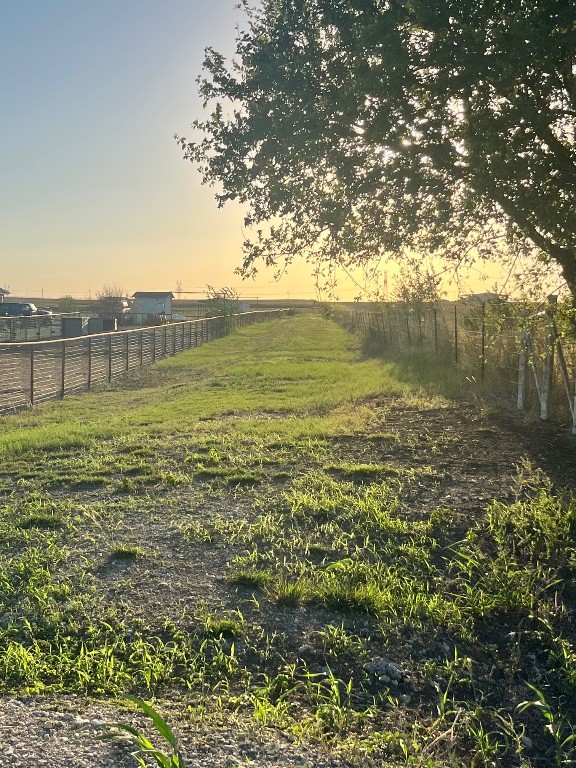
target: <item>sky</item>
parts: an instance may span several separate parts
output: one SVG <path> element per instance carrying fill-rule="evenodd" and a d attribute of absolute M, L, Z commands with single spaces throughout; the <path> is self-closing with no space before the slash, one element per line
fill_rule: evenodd
<path fill-rule="evenodd" d="M 210 45 L 230 59 L 234 51 L 237 28 L 245 23 L 235 0 L 0 0 L 0 265 L 0 287 L 8 288 L 14 297 L 94 297 L 113 285 L 128 295 L 138 290 L 182 290 L 183 297 L 198 298 L 208 286 L 234 288 L 244 297 L 318 298 L 308 265 L 295 262 L 279 282 L 262 266 L 256 280 L 243 281 L 233 272 L 241 264 L 244 211 L 234 203 L 218 210 L 213 189 L 202 186 L 199 172 L 185 160 L 173 134 L 193 138 L 192 121 L 204 116 L 196 79 L 201 74 L 205 48 Z M 337 292 L 340 299 L 350 300 L 359 293 L 357 285 L 342 279 Z M 487 284 L 473 283 L 468 289 L 486 290 Z M 445 295 L 455 299 L 454 288 Z"/>
<path fill-rule="evenodd" d="M 234 205 L 218 210 L 212 189 L 202 186 L 198 171 L 184 159 L 173 134 L 192 138 L 191 122 L 204 116 L 195 78 L 201 73 L 205 47 L 212 46 L 228 57 L 233 53 L 237 27 L 244 19 L 233 0 L 0 0 L 0 95 L 0 284 L 17 297 L 93 296 L 112 285 L 121 287 L 127 294 L 137 290 L 176 290 L 177 284 L 192 297 L 207 286 L 236 288 L 242 295 L 315 298 L 315 288 L 307 267 L 296 266 L 278 282 L 264 267 L 256 281 L 242 281 L 233 271 L 241 264 L 243 210 Z"/>

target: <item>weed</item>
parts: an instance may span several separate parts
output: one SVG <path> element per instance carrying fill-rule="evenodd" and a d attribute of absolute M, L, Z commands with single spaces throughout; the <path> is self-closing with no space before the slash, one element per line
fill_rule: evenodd
<path fill-rule="evenodd" d="M 156 748 L 144 733 L 129 725 L 120 723 L 113 723 L 106 725 L 115 736 L 118 732 L 124 734 L 137 749 L 133 754 L 139 765 L 145 768 L 148 764 L 146 758 L 152 759 L 159 768 L 185 768 L 184 759 L 178 745 L 175 735 L 167 723 L 153 707 L 142 700 L 136 698 L 128 697 L 143 712 L 151 719 L 156 732 L 166 744 L 168 751 Z"/>
<path fill-rule="evenodd" d="M 204 618 L 204 631 L 206 635 L 219 638 L 224 637 L 230 638 L 243 636 L 245 633 L 245 623 L 244 618 L 239 611 L 235 611 L 235 615 L 231 616 L 225 616 L 209 615 Z"/>
<path fill-rule="evenodd" d="M 311 584 L 309 580 L 304 577 L 299 578 L 294 582 L 284 576 L 280 576 L 269 582 L 267 588 L 269 595 L 281 605 L 297 606 L 305 602 L 310 596 Z"/>
<path fill-rule="evenodd" d="M 30 515 L 20 523 L 20 527 L 24 529 L 31 528 L 46 529 L 46 530 L 63 528 L 67 527 L 67 521 L 62 513 L 55 511 L 45 511 Z"/>
<path fill-rule="evenodd" d="M 543 719 L 545 732 L 553 739 L 553 747 L 549 750 L 553 753 L 554 764 L 559 767 L 564 765 L 571 764 L 576 753 L 576 737 L 572 724 L 565 715 L 561 714 L 554 709 L 547 700 L 543 692 L 528 682 L 529 689 L 535 694 L 536 698 L 532 700 L 528 700 L 520 703 L 517 708 L 521 714 L 532 708 L 539 713 Z"/>
<path fill-rule="evenodd" d="M 318 638 L 323 646 L 323 654 L 325 658 L 341 659 L 347 657 L 352 657 L 358 661 L 367 655 L 366 641 L 353 634 L 346 631 L 344 624 L 336 625 L 329 624 L 323 630 L 319 630 L 317 634 Z"/>
<path fill-rule="evenodd" d="M 124 544 L 117 545 L 111 552 L 109 556 L 113 559 L 122 560 L 133 560 L 137 558 L 141 558 L 146 556 L 146 553 L 144 549 L 138 545 Z"/>
<path fill-rule="evenodd" d="M 228 577 L 229 582 L 234 585 L 250 588 L 265 588 L 271 583 L 272 579 L 271 575 L 254 567 L 242 567 L 236 564 Z"/>

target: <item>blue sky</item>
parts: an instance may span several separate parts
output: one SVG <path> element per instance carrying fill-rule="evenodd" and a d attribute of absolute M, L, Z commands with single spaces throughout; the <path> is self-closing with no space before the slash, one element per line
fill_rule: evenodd
<path fill-rule="evenodd" d="M 172 135 L 191 136 L 190 124 L 203 113 L 195 78 L 200 74 L 205 47 L 211 45 L 229 57 L 233 51 L 236 28 L 244 19 L 233 0 L 0 0 L 0 92 L 3 101 L 0 113 L 0 284 L 21 296 L 89 295 L 112 283 L 127 290 L 174 289 L 178 280 L 185 290 L 202 290 L 206 284 L 238 287 L 244 295 L 314 296 L 314 289 L 305 269 L 296 268 L 279 283 L 273 282 L 271 273 L 263 272 L 256 283 L 244 283 L 232 273 L 241 260 L 242 211 L 235 206 L 218 211 L 211 190 L 201 186 L 200 177 L 191 164 L 184 162 Z"/>

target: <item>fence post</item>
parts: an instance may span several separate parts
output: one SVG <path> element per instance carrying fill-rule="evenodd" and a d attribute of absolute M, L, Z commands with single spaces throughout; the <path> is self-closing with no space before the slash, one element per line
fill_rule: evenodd
<path fill-rule="evenodd" d="M 380 314 L 376 311 L 374 314 L 376 336 L 378 340 L 379 347 L 382 349 L 384 345 L 383 344 L 382 335 L 380 325 Z"/>
<path fill-rule="evenodd" d="M 410 350 L 411 346 L 411 336 L 410 327 L 409 314 L 408 307 L 406 307 L 405 312 L 406 325 L 407 333 L 408 347 Z"/>
<path fill-rule="evenodd" d="M 526 388 L 526 376 L 528 357 L 528 335 L 525 329 L 523 329 L 520 336 L 521 346 L 519 358 L 518 379 L 517 410 L 523 410 L 525 406 Z"/>
<path fill-rule="evenodd" d="M 33 343 L 30 347 L 30 404 L 34 406 L 34 346 Z"/>
<path fill-rule="evenodd" d="M 486 303 L 482 301 L 481 338 L 481 382 L 484 383 L 485 375 L 486 358 L 485 354 L 486 342 L 486 328 L 485 317 Z"/>
<path fill-rule="evenodd" d="M 112 335 L 114 334 L 109 334 L 108 339 L 108 382 L 111 382 L 112 378 Z"/>
<path fill-rule="evenodd" d="M 381 311 L 378 316 L 378 323 L 381 335 L 381 339 L 382 349 L 386 348 L 387 344 L 386 333 L 385 320 L 383 311 Z"/>
<path fill-rule="evenodd" d="M 64 399 L 65 395 L 65 370 L 66 348 L 66 341 L 63 339 L 61 349 L 61 399 Z"/>
<path fill-rule="evenodd" d="M 155 363 L 156 359 L 156 326 L 153 326 L 152 345 L 152 363 Z"/>
<path fill-rule="evenodd" d="M 140 328 L 139 333 L 139 367 L 142 368 L 143 366 L 143 356 L 144 334 L 144 330 Z"/>
<path fill-rule="evenodd" d="M 547 420 L 549 415 L 548 408 L 550 392 L 551 392 L 554 361 L 554 352 L 556 340 L 556 330 L 553 318 L 550 318 L 549 326 L 546 341 L 546 346 L 544 364 L 544 372 L 542 386 L 541 411 L 541 420 Z M 555 304 L 555 297 L 549 297 L 549 305 L 552 306 Z"/>
<path fill-rule="evenodd" d="M 437 313 L 437 309 L 435 306 L 433 309 L 434 332 L 434 339 L 435 355 L 438 356 L 438 336 Z"/>
<path fill-rule="evenodd" d="M 128 372 L 129 370 L 129 355 L 130 349 L 129 351 L 130 341 L 130 335 L 127 331 L 125 334 L 125 371 Z"/>
<path fill-rule="evenodd" d="M 457 308 L 455 304 L 454 309 L 454 349 L 455 363 L 458 364 L 458 323 Z"/>
<path fill-rule="evenodd" d="M 561 372 L 572 418 L 572 434 L 576 434 L 576 398 L 571 387 L 567 366 L 560 338 L 556 332 L 556 347 L 559 365 Z"/>
<path fill-rule="evenodd" d="M 88 366 L 87 387 L 90 391 L 92 380 L 92 336 L 88 336 Z"/>

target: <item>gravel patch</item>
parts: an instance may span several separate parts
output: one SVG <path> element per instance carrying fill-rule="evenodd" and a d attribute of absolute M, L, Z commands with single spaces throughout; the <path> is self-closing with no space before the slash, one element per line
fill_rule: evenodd
<path fill-rule="evenodd" d="M 106 723 L 119 722 L 132 725 L 144 731 L 151 740 L 159 746 L 149 722 L 136 714 L 107 705 L 93 704 L 73 696 L 54 699 L 4 696 L 0 700 L 0 768 L 135 768 L 137 761 L 131 754 L 132 746 L 120 740 L 102 738 Z M 317 749 L 301 747 L 276 730 L 260 728 L 244 731 L 237 728 L 214 728 L 207 725 L 182 722 L 175 727 L 186 762 L 186 768 L 234 768 L 239 765 L 261 768 L 347 768 L 351 763 Z"/>

